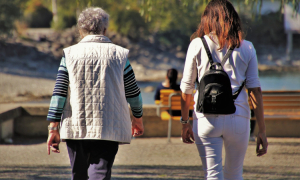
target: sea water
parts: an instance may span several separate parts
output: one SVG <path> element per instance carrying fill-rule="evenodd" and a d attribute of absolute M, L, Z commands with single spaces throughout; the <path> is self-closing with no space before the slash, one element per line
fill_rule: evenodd
<path fill-rule="evenodd" d="M 260 73 L 260 77 L 259 75 L 262 90 L 264 91 L 269 90 L 300 90 L 300 72 L 298 73 L 289 73 L 285 72 L 283 73 Z M 138 81 L 137 83 L 141 90 L 142 97 L 143 101 L 143 104 L 154 104 L 154 99 L 155 91 L 156 87 L 162 82 L 152 82 Z M 46 99 L 48 100 L 34 101 L 28 102 L 31 103 L 49 103 L 51 99 Z M 145 92 L 145 88 L 151 86 L 153 90 L 153 91 L 149 92 Z M 180 81 L 177 82 L 180 83 Z"/>
<path fill-rule="evenodd" d="M 300 90 L 300 72 L 298 73 L 289 73 L 285 72 L 279 73 L 268 73 L 264 72 L 266 73 L 260 73 L 259 77 L 260 79 L 261 87 L 263 91 L 270 90 Z M 138 86 L 141 88 L 141 92 L 143 100 L 143 104 L 154 104 L 154 99 L 155 91 L 156 87 L 162 82 L 138 82 Z M 146 92 L 144 91 L 147 86 L 152 86 L 154 90 L 154 91 L 150 92 Z"/>

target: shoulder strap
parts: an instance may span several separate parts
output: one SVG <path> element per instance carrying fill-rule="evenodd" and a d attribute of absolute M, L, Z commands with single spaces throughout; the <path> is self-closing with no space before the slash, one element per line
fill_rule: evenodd
<path fill-rule="evenodd" d="M 213 63 L 212 55 L 209 49 L 206 39 L 203 37 L 201 37 L 201 39 L 203 43 L 205 50 L 209 59 L 210 64 L 212 65 Z M 234 47 L 231 47 L 227 52 L 223 58 L 223 60 L 221 62 L 222 68 L 226 62 L 229 58 L 229 57 L 232 53 L 234 49 Z"/>
<path fill-rule="evenodd" d="M 199 84 L 198 77 L 198 67 L 197 69 L 198 64 L 196 60 L 196 81 L 195 82 L 198 87 L 200 83 Z"/>
<path fill-rule="evenodd" d="M 241 86 L 239 88 L 232 96 L 233 100 L 235 101 L 242 90 L 245 84 L 246 80 L 247 79 L 245 79 Z"/>
<path fill-rule="evenodd" d="M 213 61 L 211 53 L 208 46 L 207 42 L 204 37 L 201 37 L 201 39 L 203 43 L 205 50 L 209 59 L 210 64 L 212 65 L 213 63 Z M 223 67 L 225 63 L 226 63 L 233 51 L 235 47 L 233 46 L 232 48 L 231 46 L 223 58 L 223 60 L 221 62 L 222 67 Z M 233 95 L 233 97 L 232 95 L 234 101 L 235 101 L 242 90 L 245 84 L 246 80 L 245 80 L 239 88 Z M 196 80 L 197 84 L 198 85 L 199 85 L 198 81 L 198 77 Z M 197 78 L 198 76 L 198 69 L 197 71 Z"/>
<path fill-rule="evenodd" d="M 213 62 L 212 55 L 209 49 L 207 42 L 204 37 L 201 37 L 201 39 L 202 41 L 206 52 L 210 63 L 212 66 Z"/>
<path fill-rule="evenodd" d="M 229 58 L 229 57 L 232 53 L 234 49 L 234 47 L 231 47 L 227 52 L 223 58 L 223 59 L 221 63 L 222 67 L 223 67 L 226 62 Z"/>
<path fill-rule="evenodd" d="M 230 47 L 230 48 L 227 52 L 223 58 L 222 63 L 221 61 L 222 68 L 226 62 L 229 58 L 229 57 L 232 53 L 235 47 Z M 235 101 L 242 90 L 245 84 L 246 80 L 244 80 L 244 81 L 237 91 L 234 93 L 232 97 L 234 101 Z"/>

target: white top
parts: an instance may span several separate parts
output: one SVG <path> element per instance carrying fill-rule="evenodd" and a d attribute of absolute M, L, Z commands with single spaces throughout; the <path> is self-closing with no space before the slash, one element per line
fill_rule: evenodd
<path fill-rule="evenodd" d="M 246 78 L 246 88 L 251 88 L 260 87 L 260 83 L 258 75 L 258 65 L 256 53 L 252 43 L 248 41 L 243 40 L 239 48 L 235 48 L 228 60 L 223 67 L 229 76 L 233 93 L 236 92 Z M 209 69 L 210 65 L 205 49 L 202 42 L 200 38 L 195 38 L 190 44 L 188 50 L 186 58 L 184 70 L 180 88 L 182 92 L 188 94 L 192 94 L 195 87 L 196 76 L 198 70 L 198 78 L 199 82 L 206 71 Z M 208 36 L 206 35 L 204 36 L 207 42 L 213 58 L 214 62 L 221 62 L 227 51 L 226 47 L 220 50 L 217 50 L 219 46 L 217 37 L 212 34 Z M 250 111 L 248 101 L 248 96 L 244 87 L 235 102 L 236 110 L 235 115 L 244 116 L 242 117 L 250 118 Z M 195 112 L 197 119 L 206 116 L 202 113 Z M 198 90 L 194 97 L 195 102 L 197 102 L 198 96 Z"/>

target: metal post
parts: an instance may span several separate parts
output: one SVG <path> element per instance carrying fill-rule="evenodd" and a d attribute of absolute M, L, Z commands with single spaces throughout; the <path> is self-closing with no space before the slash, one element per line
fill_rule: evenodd
<path fill-rule="evenodd" d="M 182 95 L 179 93 L 171 93 L 169 96 L 169 113 L 170 115 L 168 127 L 168 143 L 169 143 L 171 142 L 170 137 L 171 139 L 171 135 L 172 121 L 172 99 L 171 101 L 172 97 L 173 96 L 178 95 Z"/>
<path fill-rule="evenodd" d="M 172 122 L 172 118 L 170 113 L 170 115 L 168 127 L 168 143 L 172 142 L 171 141 L 170 139 L 171 137 L 171 132 Z M 170 111 L 171 111 L 171 110 L 170 109 Z"/>
<path fill-rule="evenodd" d="M 53 20 L 55 23 L 58 21 L 57 12 L 57 0 L 52 0 L 52 6 Z"/>
<path fill-rule="evenodd" d="M 289 31 L 288 33 L 287 31 L 287 42 L 286 57 L 286 61 L 290 61 L 291 58 L 290 55 L 292 51 L 293 45 L 293 33 Z"/>
<path fill-rule="evenodd" d="M 2 125 L 3 121 L 2 123 L 0 119 L 0 143 L 3 139 L 2 130 Z"/>

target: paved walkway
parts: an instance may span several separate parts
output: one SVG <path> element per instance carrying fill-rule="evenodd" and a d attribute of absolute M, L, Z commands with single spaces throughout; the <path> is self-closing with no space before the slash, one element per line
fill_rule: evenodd
<path fill-rule="evenodd" d="M 133 140 L 131 145 L 121 145 L 115 161 L 112 178 L 114 180 L 127 180 L 131 179 L 138 180 L 157 179 L 161 180 L 172 179 L 190 180 L 195 179 L 202 179 L 203 173 L 200 160 L 195 145 L 187 145 L 182 143 L 179 138 L 172 138 L 172 143 L 167 144 L 167 138 L 138 138 Z M 16 138 L 13 145 L 8 145 L 0 144 L 0 179 L 38 179 L 47 180 L 70 179 L 70 167 L 65 143 L 61 143 L 61 153 L 48 156 L 46 152 L 46 138 L 27 139 L 25 138 Z M 300 180 L 300 138 L 269 138 L 269 144 L 268 154 L 262 157 L 255 157 L 255 143 L 250 141 L 244 164 L 244 179 L 251 180 L 261 179 L 262 180 L 268 179 L 281 180 Z"/>

